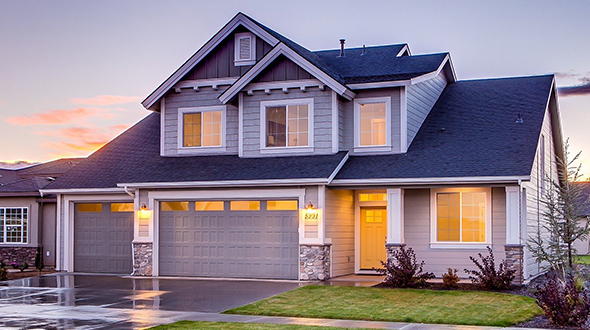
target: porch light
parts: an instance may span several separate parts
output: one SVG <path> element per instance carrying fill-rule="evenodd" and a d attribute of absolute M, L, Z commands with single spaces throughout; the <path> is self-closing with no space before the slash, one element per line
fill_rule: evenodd
<path fill-rule="evenodd" d="M 309 211 L 311 211 L 315 208 L 314 207 L 311 201 L 310 201 L 307 207 L 308 212 Z"/>
<path fill-rule="evenodd" d="M 151 212 L 143 202 L 142 205 L 139 210 L 139 219 L 149 219 L 151 214 Z"/>

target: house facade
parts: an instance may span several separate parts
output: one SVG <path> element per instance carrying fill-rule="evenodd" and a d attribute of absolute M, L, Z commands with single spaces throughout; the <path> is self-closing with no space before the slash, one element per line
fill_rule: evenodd
<path fill-rule="evenodd" d="M 27 262 L 30 267 L 34 267 L 36 260 L 41 259 L 46 267 L 54 267 L 56 258 L 55 252 L 56 204 L 56 195 L 44 195 L 38 192 L 80 162 L 80 159 L 70 158 L 65 158 L 20 169 L 0 169 L 0 260 L 6 264 Z"/>
<path fill-rule="evenodd" d="M 556 175 L 555 158 L 562 153 L 561 131 L 553 76 L 543 76 L 457 81 L 449 53 L 412 55 L 407 44 L 346 49 L 343 40 L 339 49 L 312 52 L 243 14 L 238 14 L 141 103 L 152 113 L 43 190 L 43 194 L 57 194 L 57 268 L 62 271 L 113 273 L 153 276 L 189 276 L 320 280 L 348 274 L 370 274 L 402 244 L 412 247 L 420 260 L 425 260 L 425 269 L 439 276 L 449 268 L 473 268 L 470 258 L 490 247 L 518 270 L 518 281 L 524 281 L 538 274 L 540 270 L 523 246 L 527 236 L 538 231 L 540 212 L 538 198 L 546 188 L 541 177 Z"/>

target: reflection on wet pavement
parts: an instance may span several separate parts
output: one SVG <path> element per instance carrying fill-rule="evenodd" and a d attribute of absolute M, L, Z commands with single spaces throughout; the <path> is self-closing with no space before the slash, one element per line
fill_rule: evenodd
<path fill-rule="evenodd" d="M 298 282 L 262 281 L 228 281 L 212 280 L 144 278 L 98 275 L 82 275 L 61 273 L 0 283 L 0 327 L 7 329 L 134 329 L 184 319 L 194 312 L 216 313 L 246 304 L 299 287 Z"/>

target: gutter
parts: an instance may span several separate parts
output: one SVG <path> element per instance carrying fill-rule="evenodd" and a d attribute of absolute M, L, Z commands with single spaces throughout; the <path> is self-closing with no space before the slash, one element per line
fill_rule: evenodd
<path fill-rule="evenodd" d="M 520 181 L 530 181 L 530 176 L 507 176 L 505 177 L 453 177 L 431 178 L 401 178 L 393 179 L 389 178 L 375 179 L 336 179 L 332 181 L 330 185 L 335 186 L 358 186 L 381 185 L 395 184 L 406 185 L 432 185 L 455 184 L 478 184 L 501 183 L 517 183 Z"/>
<path fill-rule="evenodd" d="M 120 188 L 76 188 L 72 189 L 46 189 L 40 190 L 41 193 L 46 194 L 84 194 L 107 193 L 125 193 L 124 189 Z"/>
<path fill-rule="evenodd" d="M 121 183 L 116 185 L 119 187 L 142 188 L 192 188 L 215 187 L 240 187 L 263 186 L 289 186 L 312 185 L 318 184 L 319 185 L 325 185 L 329 184 L 329 178 L 305 178 L 303 179 L 280 179 L 258 180 L 247 180 L 225 181 L 202 181 L 180 182 L 158 182 L 136 183 Z"/>

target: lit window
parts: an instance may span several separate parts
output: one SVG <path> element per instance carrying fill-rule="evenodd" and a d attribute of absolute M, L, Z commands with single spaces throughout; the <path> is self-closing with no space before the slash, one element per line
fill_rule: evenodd
<path fill-rule="evenodd" d="M 222 201 L 198 201 L 195 203 L 195 207 L 196 211 L 223 211 L 224 209 L 224 202 Z"/>
<path fill-rule="evenodd" d="M 133 212 L 134 210 L 134 204 L 132 203 L 111 203 L 111 212 Z"/>
<path fill-rule="evenodd" d="M 441 242 L 486 242 L 486 231 L 487 209 L 486 201 L 487 197 L 485 192 L 446 192 L 436 194 L 436 222 L 437 234 L 436 241 Z"/>
<path fill-rule="evenodd" d="M 362 202 L 382 201 L 386 201 L 388 196 L 384 193 L 360 193 L 359 196 L 359 201 Z"/>
<path fill-rule="evenodd" d="M 355 147 L 389 147 L 391 144 L 391 97 L 380 97 L 378 98 L 371 98 L 357 99 L 354 101 L 355 107 L 355 116 L 354 120 L 355 130 Z M 380 149 L 378 148 L 368 148 L 371 149 Z"/>
<path fill-rule="evenodd" d="M 294 147 L 309 146 L 309 104 L 295 104 L 293 105 L 279 105 L 266 107 L 266 147 Z"/>
<path fill-rule="evenodd" d="M 80 212 L 102 212 L 102 204 L 100 203 L 84 203 L 82 204 L 77 204 L 78 210 Z"/>
<path fill-rule="evenodd" d="M 164 211 L 188 211 L 189 209 L 188 202 L 162 202 L 161 205 L 161 210 Z"/>
<path fill-rule="evenodd" d="M 297 210 L 298 202 L 295 200 L 283 200 L 279 201 L 267 201 L 267 210 L 277 211 L 286 210 Z"/>
<path fill-rule="evenodd" d="M 27 243 L 28 217 L 28 208 L 0 208 L 0 243 Z"/>
<path fill-rule="evenodd" d="M 245 33 L 236 33 L 234 42 L 235 44 L 234 58 L 235 56 L 234 62 L 236 66 L 251 65 L 255 63 L 256 55 L 256 48 L 255 35 L 246 31 Z"/>
<path fill-rule="evenodd" d="M 260 210 L 260 202 L 258 201 L 231 201 L 230 204 L 230 210 L 235 211 L 255 211 Z"/>
<path fill-rule="evenodd" d="M 222 111 L 204 111 L 202 112 L 189 112 L 183 113 L 183 138 L 182 147 L 217 147 L 222 146 Z"/>

